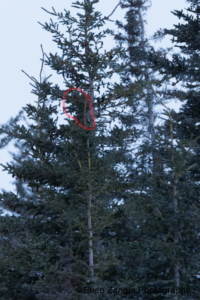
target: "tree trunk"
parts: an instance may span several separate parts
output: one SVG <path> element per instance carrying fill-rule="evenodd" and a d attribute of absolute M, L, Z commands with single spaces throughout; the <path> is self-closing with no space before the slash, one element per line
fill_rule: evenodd
<path fill-rule="evenodd" d="M 146 102 L 148 109 L 148 114 L 147 112 L 148 120 L 148 130 L 151 141 L 153 143 L 155 139 L 154 124 L 155 118 L 154 120 L 153 103 L 153 93 L 150 87 L 147 87 L 147 93 Z M 141 46 L 143 51 L 145 52 L 144 37 L 145 32 L 144 27 L 144 23 L 141 11 L 141 7 L 139 5 L 138 9 L 139 17 L 142 31 L 141 40 Z M 152 151 L 153 167 L 153 173 L 158 172 L 159 170 L 159 157 L 153 152 Z M 145 68 L 144 76 L 145 78 L 145 80 L 147 83 L 150 79 L 147 68 Z M 145 60 L 145 66 L 147 66 L 147 60 Z"/>
<path fill-rule="evenodd" d="M 93 257 L 93 240 L 92 242 L 93 234 L 91 218 L 91 205 L 92 207 L 91 202 L 92 198 L 90 194 L 89 196 L 88 207 L 88 223 L 89 239 L 89 266 L 91 274 L 91 277 L 95 276 L 94 275 Z"/>

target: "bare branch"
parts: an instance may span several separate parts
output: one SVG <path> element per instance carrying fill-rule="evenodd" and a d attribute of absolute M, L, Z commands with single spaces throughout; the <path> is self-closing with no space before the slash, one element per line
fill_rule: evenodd
<path fill-rule="evenodd" d="M 103 18 L 107 19 L 114 13 L 117 8 L 121 3 L 121 0 L 114 9 L 109 16 Z"/>
<path fill-rule="evenodd" d="M 37 80 L 34 78 L 29 76 L 25 71 L 21 70 L 21 71 L 27 75 L 30 79 L 36 83 L 37 83 Z"/>
<path fill-rule="evenodd" d="M 196 165 L 198 164 L 196 163 L 194 164 L 187 169 L 187 171 Z"/>

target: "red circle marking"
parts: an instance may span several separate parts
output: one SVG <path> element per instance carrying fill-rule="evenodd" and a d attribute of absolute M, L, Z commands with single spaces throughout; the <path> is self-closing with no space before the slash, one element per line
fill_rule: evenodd
<path fill-rule="evenodd" d="M 73 87 L 69 89 L 64 93 L 63 98 L 63 109 L 65 113 L 67 116 L 68 117 L 74 119 L 75 121 L 78 125 L 86 130 L 92 130 L 94 129 L 96 125 L 95 122 L 95 118 L 93 112 L 93 107 L 91 99 L 89 95 L 87 94 L 82 90 L 78 88 L 74 87 Z M 65 101 L 66 95 L 72 90 L 76 90 L 82 93 L 86 96 L 89 101 L 90 107 L 90 113 L 92 117 L 93 121 L 93 126 L 91 127 L 90 128 L 83 125 L 77 120 L 77 118 L 72 116 L 67 113 L 65 106 Z"/>

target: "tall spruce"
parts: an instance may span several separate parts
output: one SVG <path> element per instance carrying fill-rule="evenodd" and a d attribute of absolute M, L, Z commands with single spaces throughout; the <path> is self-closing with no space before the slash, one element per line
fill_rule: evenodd
<path fill-rule="evenodd" d="M 110 82 L 103 82 L 126 67 L 120 60 L 125 50 L 120 46 L 115 48 L 104 54 L 100 53 L 103 46 L 103 38 L 108 34 L 115 34 L 109 29 L 95 34 L 94 29 L 102 27 L 115 10 L 107 17 L 101 18 L 101 14 L 94 10 L 94 5 L 100 1 L 84 0 L 81 4 L 78 0 L 73 6 L 83 10 L 83 14 L 78 14 L 79 19 L 73 18 L 68 10 L 64 13 L 57 13 L 54 8 L 50 14 L 58 18 L 60 23 L 66 26 L 69 34 L 69 39 L 59 31 L 59 25 L 51 20 L 50 24 L 42 25 L 45 30 L 54 34 L 54 40 L 62 52 L 62 56 L 52 54 L 48 56 L 43 52 L 40 80 L 35 79 L 23 71 L 31 80 L 34 88 L 32 92 L 38 97 L 37 105 L 28 104 L 23 108 L 28 118 L 33 120 L 34 124 L 28 126 L 20 125 L 14 120 L 6 126 L 2 126 L 1 133 L 7 135 L 7 139 L 18 139 L 22 144 L 22 153 L 14 158 L 15 162 L 7 164 L 4 169 L 27 185 L 25 189 L 31 188 L 31 194 L 27 197 L 23 192 L 22 185 L 18 194 L 4 192 L 1 196 L 1 204 L 6 205 L 12 212 L 17 211 L 19 216 L 1 217 L 1 234 L 3 235 L 1 247 L 1 257 L 2 261 L 0 277 L 1 282 L 0 293 L 1 299 L 99 299 L 99 295 L 83 293 L 83 287 L 99 283 L 103 286 L 107 285 L 106 281 L 118 261 L 112 249 L 108 247 L 104 235 L 105 228 L 118 221 L 121 210 L 117 204 L 118 195 L 117 188 L 119 176 L 116 166 L 126 157 L 127 151 L 123 143 L 126 132 L 116 128 L 107 130 L 105 126 L 117 117 L 116 106 L 122 104 L 115 101 L 123 96 L 123 91 L 112 86 Z M 96 127 L 92 130 L 86 130 L 71 120 L 65 118 L 65 124 L 57 126 L 59 104 L 62 100 L 65 91 L 72 87 L 77 87 L 85 91 L 90 97 L 93 105 L 96 122 Z M 76 116 L 79 122 L 84 126 L 90 128 L 94 125 L 90 109 L 89 103 L 84 95 L 73 89 L 66 97 L 65 105 L 68 113 Z M 66 89 L 62 90 L 56 85 L 48 81 L 49 77 L 42 81 L 41 75 L 44 62 L 64 78 Z M 100 92 L 101 86 L 107 86 L 106 93 L 98 97 L 94 92 Z M 47 105 L 48 97 L 55 105 Z M 106 70 L 109 65 L 110 70 Z"/>
<path fill-rule="evenodd" d="M 129 276 L 133 277 L 138 276 L 131 264 L 127 260 L 127 250 L 135 239 L 135 237 L 140 237 L 140 241 L 145 238 L 142 232 L 138 229 L 142 221 L 143 224 L 143 216 L 138 215 L 138 210 L 141 197 L 140 193 L 147 193 L 149 188 L 144 185 L 146 175 L 149 171 L 153 173 L 157 172 L 159 168 L 163 168 L 159 163 L 160 156 L 154 147 L 155 133 L 154 123 L 156 118 L 156 113 L 154 109 L 156 103 L 151 84 L 160 85 L 161 81 L 155 79 L 154 72 L 150 69 L 148 61 L 148 51 L 152 48 L 145 36 L 144 22 L 142 11 L 146 11 L 149 6 L 145 6 L 149 1 L 136 1 L 122 1 L 121 8 L 128 8 L 125 17 L 127 22 L 124 26 L 120 20 L 116 22 L 119 28 L 125 32 L 115 35 L 115 40 L 127 46 L 125 59 L 129 62 L 128 67 L 119 73 L 122 84 L 122 88 L 126 91 L 124 98 L 125 107 L 128 111 L 125 116 L 123 114 L 120 119 L 127 133 L 133 133 L 127 139 L 127 144 L 132 150 L 128 158 L 123 163 L 125 170 L 125 176 L 122 177 L 120 191 L 122 191 L 121 196 L 123 203 L 120 207 L 125 211 L 120 223 L 112 225 L 116 232 L 117 230 L 116 238 L 119 242 L 120 246 L 118 253 L 122 263 L 118 270 L 119 274 L 115 277 L 123 279 L 121 285 L 125 284 Z M 145 153 L 143 157 L 140 154 L 137 143 L 138 138 L 146 139 Z M 141 246 L 138 244 L 137 252 Z M 123 257 L 122 253 L 126 253 Z"/>
<path fill-rule="evenodd" d="M 174 139 L 181 139 L 185 149 L 183 164 L 188 171 L 184 174 L 178 176 L 174 174 L 177 178 L 177 184 L 174 192 L 177 193 L 177 205 L 181 206 L 185 205 L 185 213 L 182 217 L 188 225 L 184 235 L 188 237 L 183 244 L 182 234 L 178 241 L 179 247 L 187 249 L 183 255 L 185 263 L 179 268 L 176 265 L 175 274 L 177 284 L 188 282 L 197 298 L 199 295 L 199 287 L 197 275 L 199 272 L 199 266 L 200 250 L 198 246 L 199 232 L 199 178 L 199 147 L 200 143 L 199 120 L 199 77 L 198 72 L 199 68 L 198 64 L 199 56 L 199 13 L 200 1 L 186 1 L 190 3 L 190 7 L 186 9 L 190 14 L 183 13 L 183 10 L 171 12 L 176 16 L 186 22 L 176 25 L 174 29 L 162 29 L 155 34 L 155 37 L 163 37 L 169 34 L 172 36 L 172 43 L 180 49 L 180 53 L 173 55 L 172 62 L 162 55 L 159 56 L 155 53 L 151 53 L 150 58 L 155 68 L 164 76 L 166 80 L 174 79 L 172 85 L 175 86 L 180 82 L 185 89 L 184 90 L 176 88 L 167 92 L 166 97 L 170 98 L 175 97 L 184 102 L 178 114 L 173 111 L 174 127 Z M 192 154 L 189 164 L 188 157 L 188 153 L 192 150 Z M 187 274 L 183 278 L 183 273 Z"/>
<path fill-rule="evenodd" d="M 117 233 L 116 238 L 121 239 L 118 245 L 118 257 L 121 263 L 116 269 L 116 280 L 120 278 L 120 287 L 134 286 L 136 291 L 141 287 L 141 293 L 137 295 L 143 299 L 165 299 L 165 294 L 171 299 L 191 299 L 199 296 L 198 280 L 196 276 L 199 271 L 199 248 L 198 244 L 199 222 L 199 188 L 196 177 L 190 174 L 198 174 L 198 157 L 194 153 L 198 153 L 198 132 L 194 137 L 193 128 L 188 126 L 188 135 L 181 133 L 180 115 L 169 109 L 164 102 L 175 96 L 181 100 L 186 99 L 186 95 L 183 91 L 169 88 L 162 91 L 155 91 L 154 85 L 163 83 L 170 84 L 169 79 L 173 77 L 180 80 L 186 78 L 185 74 L 196 74 L 196 70 L 191 70 L 191 65 L 185 64 L 186 60 L 178 55 L 174 54 L 172 63 L 166 57 L 171 48 L 155 51 L 151 46 L 143 55 L 147 67 L 155 72 L 159 70 L 162 79 L 155 81 L 146 76 L 144 81 L 147 85 L 147 98 L 154 96 L 154 100 L 163 105 L 163 112 L 165 123 L 154 128 L 154 139 L 144 141 L 134 155 L 139 159 L 133 168 L 129 167 L 129 183 L 126 187 L 130 194 L 123 206 L 125 212 L 119 227 L 116 223 L 113 227 Z M 130 37 L 132 32 L 133 39 L 137 37 L 138 31 L 136 31 L 137 25 L 141 19 L 139 8 L 143 5 L 141 1 L 124 1 L 124 8 L 132 5 L 135 9 L 130 9 L 127 14 L 127 27 Z M 164 31 L 174 33 L 184 42 L 191 39 L 185 24 L 178 26 L 184 31 Z M 195 112 L 196 120 L 193 119 L 194 112 L 187 110 L 191 120 L 187 120 L 187 111 L 182 117 L 183 121 L 197 122 L 197 108 Z M 147 168 L 149 161 L 148 153 L 153 153 L 157 159 L 153 161 L 153 173 Z M 192 18 L 185 16 L 194 25 L 189 27 L 194 34 L 198 32 L 198 27 Z M 131 48 L 141 53 L 143 48 L 140 43 L 140 47 L 135 46 Z M 155 38 L 162 38 L 162 29 L 155 34 Z M 180 296 L 175 293 L 176 289 L 183 289 Z M 197 45 L 198 37 L 191 37 L 196 43 L 193 48 Z M 194 55 L 193 64 L 197 64 L 198 58 Z M 123 74 L 128 75 L 129 66 Z M 134 59 L 141 56 L 137 53 Z M 118 39 L 125 40 L 120 35 Z M 175 12 L 180 16 L 182 12 Z M 190 92 L 189 95 L 198 95 Z M 118 22 L 122 29 L 122 23 Z M 184 33 L 187 38 L 183 39 Z"/>
<path fill-rule="evenodd" d="M 121 8 L 129 8 L 125 17 L 128 23 L 124 25 L 121 21 L 117 21 L 118 28 L 125 30 L 125 35 L 121 33 L 116 33 L 115 38 L 116 42 L 122 45 L 128 46 L 121 58 L 127 62 L 127 67 L 118 72 L 121 82 L 115 85 L 115 91 L 120 88 L 122 95 L 120 101 L 123 105 L 124 113 L 119 113 L 118 119 L 122 125 L 117 128 L 125 135 L 123 147 L 127 149 L 126 155 L 121 158 L 121 170 L 119 170 L 118 185 L 116 191 L 121 199 L 120 205 L 121 211 L 121 215 L 120 220 L 104 230 L 110 248 L 114 249 L 120 264 L 114 268 L 112 273 L 109 278 L 111 284 L 116 283 L 117 288 L 123 288 L 129 285 L 129 276 L 133 277 L 137 275 L 134 268 L 127 259 L 127 250 L 134 239 L 134 236 L 140 235 L 138 228 L 138 224 L 143 221 L 137 213 L 138 209 L 135 200 L 133 203 L 133 194 L 139 193 L 144 190 L 144 177 L 139 174 L 138 170 L 146 167 L 148 163 L 145 166 L 141 160 L 140 164 L 135 154 L 137 151 L 137 141 L 145 135 L 150 137 L 151 143 L 153 143 L 154 137 L 154 118 L 152 92 L 149 86 L 149 82 L 160 82 L 150 78 L 147 61 L 148 43 L 144 39 L 144 22 L 141 10 L 145 8 L 141 1 L 122 1 Z M 153 147 L 146 153 L 149 157 L 152 153 L 154 164 L 149 163 L 150 167 L 155 169 L 155 154 L 152 150 Z M 113 232 L 114 238 L 109 238 L 109 231 Z M 131 284 L 133 287 L 134 280 Z M 144 119 L 148 120 L 145 123 Z M 136 205 L 135 209 L 132 208 Z"/>
<path fill-rule="evenodd" d="M 166 107 L 163 112 L 167 120 L 163 125 L 157 128 L 154 147 L 161 158 L 162 171 L 158 167 L 154 175 L 148 174 L 143 166 L 143 184 L 145 195 L 132 198 L 132 206 L 127 207 L 131 226 L 134 219 L 131 215 L 140 216 L 144 223 L 140 223 L 138 235 L 133 227 L 133 237 L 134 243 L 130 245 L 129 252 L 125 246 L 126 252 L 123 257 L 129 257 L 128 262 L 124 262 L 124 266 L 130 271 L 129 280 L 134 283 L 133 277 L 138 284 L 148 288 L 153 287 L 171 289 L 183 288 L 184 299 L 191 299 L 198 296 L 199 292 L 197 275 L 199 271 L 199 248 L 198 244 L 199 222 L 199 188 L 197 180 L 193 174 L 198 174 L 198 147 L 199 135 L 194 129 L 197 121 L 194 117 L 194 112 L 186 106 L 183 114 L 177 114 Z M 171 63 L 166 57 L 166 51 L 156 51 L 152 48 L 148 55 L 149 66 L 155 71 L 159 70 L 161 75 L 164 75 L 161 82 L 169 82 L 170 78 L 176 77 L 177 81 L 187 81 L 189 76 L 190 80 L 198 81 L 197 77 L 192 77 L 196 70 L 190 66 L 196 65 L 197 59 L 196 53 L 188 60 L 175 53 Z M 198 38 L 198 26 L 193 17 L 184 15 L 189 24 L 175 25 L 182 30 L 165 30 L 165 33 L 174 34 L 180 42 L 185 42 L 186 46 L 181 46 L 186 50 L 196 49 Z M 175 89 L 161 92 L 166 100 L 176 96 L 180 101 L 188 98 L 187 103 L 191 106 L 191 95 L 197 95 L 189 85 L 190 90 L 187 94 L 181 90 Z M 141 146 L 138 156 L 145 166 L 147 162 L 146 155 L 148 148 L 146 143 Z M 144 299 L 162 299 L 166 296 L 160 294 L 144 294 Z M 187 126 L 188 132 L 184 135 L 184 126 L 188 121 L 194 122 L 193 127 Z M 151 85 L 152 90 L 159 103 L 163 102 Z M 182 297 L 172 293 L 167 296 L 173 299 L 178 299 Z M 136 270 L 135 275 L 128 266 L 134 264 Z M 187 45 L 189 39 L 195 42 L 191 47 Z M 155 37 L 160 38 L 163 31 L 158 31 Z M 184 16 L 182 12 L 175 12 L 179 16 Z M 193 32 L 193 36 L 188 35 L 189 29 Z M 195 113 L 196 119 L 198 114 L 196 109 Z"/>

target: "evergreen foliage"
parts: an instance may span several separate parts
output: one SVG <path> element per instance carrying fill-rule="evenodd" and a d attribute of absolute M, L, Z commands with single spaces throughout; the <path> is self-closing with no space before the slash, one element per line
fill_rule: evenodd
<path fill-rule="evenodd" d="M 144 133 L 145 140 L 134 154 L 138 158 L 125 165 L 128 171 L 129 187 L 126 191 L 127 196 L 124 200 L 124 215 L 119 225 L 114 224 L 118 246 L 117 256 L 120 260 L 120 264 L 116 269 L 116 280 L 119 280 L 121 287 L 130 286 L 138 290 L 138 286 L 144 287 L 143 291 L 138 297 L 142 295 L 144 299 L 165 299 L 163 292 L 173 288 L 184 288 L 184 299 L 190 299 L 199 295 L 198 280 L 196 276 L 199 272 L 199 248 L 198 243 L 199 221 L 199 188 L 197 180 L 192 174 L 198 174 L 198 148 L 199 135 L 194 125 L 198 120 L 198 107 L 194 112 L 186 107 L 183 112 L 177 114 L 172 110 L 168 109 L 160 95 L 166 100 L 170 99 L 175 96 L 181 100 L 187 99 L 186 93 L 179 90 L 171 90 L 155 91 L 155 86 L 159 86 L 163 83 L 168 83 L 170 78 L 174 77 L 178 80 L 187 80 L 185 74 L 191 70 L 191 79 L 198 82 L 197 77 L 192 77 L 195 72 L 190 66 L 191 58 L 187 66 L 186 60 L 179 55 L 173 54 L 174 61 L 170 62 L 165 56 L 171 49 L 155 51 L 152 47 L 141 56 L 138 54 L 144 50 L 140 43 L 140 48 L 134 45 L 136 33 L 132 43 L 134 51 L 129 52 L 133 63 L 140 57 L 144 58 L 146 68 L 151 68 L 154 72 L 159 71 L 163 78 L 159 80 L 153 80 L 142 71 L 142 66 L 139 67 L 141 77 L 140 83 L 144 77 L 143 87 L 147 87 L 146 99 L 147 99 L 149 125 L 153 125 L 150 118 L 153 106 L 148 104 L 153 100 L 163 105 L 164 125 L 148 128 L 149 137 Z M 140 18 L 140 10 L 143 4 L 139 1 L 124 1 L 124 7 L 129 8 L 126 27 L 118 21 L 118 25 L 128 33 L 127 38 L 118 35 L 118 40 L 128 40 L 131 45 L 131 30 L 138 33 L 142 42 L 142 23 L 137 22 Z M 183 33 L 177 30 L 171 31 L 164 30 L 167 32 L 176 33 L 187 46 L 187 38 L 183 39 Z M 161 288 L 161 293 L 145 293 L 145 289 L 155 288 Z M 194 28 L 188 27 L 193 31 L 193 35 L 198 33 L 196 24 L 192 18 Z M 180 299 L 174 293 L 166 295 L 171 299 Z M 187 126 L 187 135 L 182 131 L 186 128 L 183 123 L 190 122 L 190 126 Z M 153 168 L 148 155 L 153 153 Z M 154 38 L 160 38 L 162 31 L 158 31 Z M 188 98 L 191 94 L 196 96 L 198 92 L 190 91 Z M 178 25 L 182 28 L 186 31 L 187 25 Z M 191 37 L 192 40 L 198 40 L 198 37 Z M 196 55 L 193 64 L 198 61 Z M 130 74 L 124 70 L 124 75 Z M 191 19 L 187 15 L 187 20 Z M 188 105 L 192 102 L 188 100 Z M 133 56 L 135 51 L 137 55 Z"/>
<path fill-rule="evenodd" d="M 94 10 L 94 6 L 99 0 L 72 3 L 75 8 L 83 10 L 83 14 L 79 13 L 77 19 L 71 16 L 69 10 L 59 14 L 54 10 L 48 13 L 58 18 L 59 22 L 67 27 L 69 39 L 60 31 L 58 23 L 42 24 L 43 28 L 54 35 L 54 40 L 63 54 L 43 54 L 39 81 L 25 73 L 32 80 L 33 92 L 38 98 L 37 105 L 28 104 L 23 109 L 29 119 L 33 120 L 33 124 L 18 125 L 23 116 L 22 111 L 1 128 L 1 134 L 5 135 L 1 142 L 1 149 L 12 140 L 17 139 L 16 146 L 21 152 L 17 155 L 13 155 L 14 161 L 3 168 L 16 179 L 17 194 L 4 191 L 0 196 L 1 204 L 18 215 L 0 217 L 1 244 L 0 299 L 147 299 L 195 299 L 199 298 L 198 275 L 200 270 L 199 231 L 200 227 L 199 182 L 199 108 L 198 46 L 199 42 L 199 0 L 189 0 L 191 7 L 187 10 L 194 13 L 196 18 L 177 11 L 172 13 L 185 20 L 185 24 L 175 25 L 175 30 L 160 29 L 153 37 L 158 40 L 167 34 L 173 35 L 173 42 L 186 44 L 180 47 L 182 53 L 189 55 L 187 59 L 179 54 L 173 54 L 172 62 L 166 56 L 172 48 L 155 51 L 144 35 L 144 22 L 142 12 L 147 9 L 148 0 L 121 0 L 109 16 L 102 18 L 100 13 Z M 72 87 L 79 87 L 91 96 L 97 125 L 94 130 L 85 130 L 70 119 L 65 118 L 65 123 L 58 127 L 59 105 L 66 90 Z M 79 91 L 71 91 L 66 98 L 66 109 L 69 114 L 77 117 L 80 123 L 87 127 L 93 127 L 88 100 Z M 123 32 L 115 34 L 110 28 L 97 33 L 93 30 L 102 27 L 119 5 L 122 9 L 127 8 L 125 25 L 119 21 L 115 22 Z M 44 63 L 63 77 L 66 89 L 62 90 L 59 86 L 48 81 L 49 77 L 42 81 L 41 74 Z M 117 47 L 102 55 L 103 38 L 108 35 L 115 37 Z M 165 102 L 175 97 L 185 102 L 179 113 L 169 109 Z M 157 90 L 164 84 L 169 85 L 172 78 L 177 79 L 173 86 L 180 82 L 186 83 L 187 92 L 176 88 Z M 111 293 L 84 293 L 84 287 L 90 288 L 97 287 L 108 291 L 110 287 L 124 290 L 121 294 L 113 289 Z M 163 124 L 155 126 L 156 115 L 155 104 L 163 104 Z M 119 74 L 120 83 L 110 83 L 113 74 Z M 124 289 L 130 287 L 136 290 L 134 294 L 126 293 Z M 185 289 L 180 296 L 172 292 L 179 288 Z M 156 79 L 157 70 L 162 78 Z M 100 97 L 102 87 L 106 89 Z M 135 144 L 141 139 L 141 145 Z M 53 103 L 48 106 L 48 99 Z M 153 288 L 158 290 L 148 293 Z"/>
<path fill-rule="evenodd" d="M 123 47 L 117 47 L 104 54 L 99 53 L 103 45 L 102 39 L 108 34 L 114 35 L 112 31 L 108 29 L 95 34 L 93 29 L 102 27 L 108 17 L 102 19 L 100 13 L 94 10 L 94 5 L 100 1 L 84 1 L 82 3 L 76 2 L 75 7 L 83 9 L 84 14 L 78 14 L 79 19 L 71 18 L 69 10 L 58 14 L 53 7 L 52 15 L 57 17 L 60 23 L 67 26 L 70 37 L 69 41 L 59 30 L 58 23 L 53 23 L 42 25 L 44 29 L 54 34 L 54 40 L 62 51 L 62 56 L 50 54 L 48 57 L 43 51 L 42 68 L 44 63 L 62 75 L 67 89 L 73 87 L 79 87 L 89 94 L 93 104 L 97 127 L 93 130 L 84 130 L 73 121 L 65 119 L 69 123 L 57 126 L 59 102 L 62 100 L 65 90 L 61 90 L 58 85 L 53 86 L 47 79 L 38 81 L 24 72 L 34 83 L 32 92 L 38 97 L 38 105 L 27 104 L 23 109 L 29 119 L 35 122 L 27 127 L 14 121 L 9 125 L 2 127 L 1 132 L 12 138 L 18 139 L 22 145 L 22 154 L 15 158 L 15 162 L 5 166 L 3 168 L 19 180 L 23 180 L 32 190 L 32 194 L 26 197 L 21 186 L 21 190 L 18 195 L 4 192 L 1 196 L 1 202 L 7 206 L 13 212 L 17 211 L 20 215 L 9 217 L 1 217 L 1 232 L 4 236 L 1 251 L 2 258 L 1 281 L 1 299 L 95 299 L 99 296 L 83 294 L 82 288 L 95 282 L 101 284 L 118 262 L 114 255 L 113 250 L 108 248 L 102 239 L 103 230 L 111 224 L 118 220 L 120 213 L 117 203 L 118 196 L 115 190 L 117 186 L 117 174 L 116 167 L 127 150 L 123 150 L 123 139 L 126 132 L 121 132 L 117 126 L 106 134 L 106 127 L 116 116 L 116 99 L 121 96 L 120 90 L 113 88 L 110 82 L 106 83 L 102 80 L 110 79 L 112 75 L 125 67 L 117 58 L 124 53 Z M 92 127 L 92 122 L 88 100 L 76 91 L 72 91 L 67 97 L 66 103 L 67 110 L 71 115 L 75 114 L 80 123 L 87 127 Z M 95 91 L 99 92 L 102 85 L 107 85 L 106 93 L 99 97 L 95 96 Z M 55 105 L 47 105 L 48 96 Z M 109 63 L 110 71 L 105 70 Z"/>

